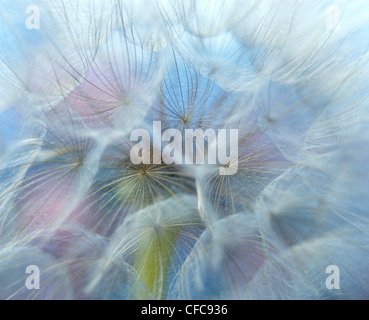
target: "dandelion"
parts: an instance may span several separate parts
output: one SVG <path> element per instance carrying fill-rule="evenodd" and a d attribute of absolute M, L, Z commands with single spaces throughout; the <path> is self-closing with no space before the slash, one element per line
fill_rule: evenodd
<path fill-rule="evenodd" d="M 250 209 L 260 194 L 262 190 L 270 188 L 270 183 L 280 175 L 290 164 L 267 135 L 258 124 L 252 112 L 252 108 L 247 104 L 251 103 L 242 96 L 232 100 L 227 100 L 225 105 L 230 108 L 233 107 L 236 116 L 230 116 L 224 125 L 225 127 L 238 128 L 239 141 L 238 146 L 238 157 L 229 161 L 230 162 L 222 167 L 237 168 L 236 173 L 232 175 L 221 175 L 218 166 L 209 166 L 200 171 L 198 175 L 199 184 L 207 198 L 207 201 L 212 204 L 215 212 L 221 216 L 230 215 Z"/>
<path fill-rule="evenodd" d="M 300 245 L 293 246 L 283 251 L 273 259 L 267 260 L 257 273 L 253 279 L 245 293 L 244 299 L 291 299 L 295 298 L 304 299 L 319 299 L 323 300 L 332 299 L 365 299 L 368 293 L 367 288 L 368 279 L 365 272 L 367 264 L 367 247 L 362 247 L 357 244 L 362 243 L 362 237 L 367 237 L 367 233 L 358 233 L 358 230 L 348 229 L 330 233 L 322 237 L 318 237 L 304 242 Z M 338 263 L 339 267 L 344 273 L 351 274 L 350 281 L 345 276 L 345 284 L 340 284 L 341 290 L 329 291 L 326 287 L 326 280 L 327 276 L 324 272 L 328 266 L 334 265 Z M 273 277 L 267 276 L 273 272 Z"/>
<path fill-rule="evenodd" d="M 168 67 L 163 79 L 159 96 L 159 105 L 154 109 L 152 119 L 161 119 L 164 123 L 164 128 L 175 128 L 182 132 L 186 129 L 195 128 L 193 129 L 211 127 L 219 116 L 217 113 L 223 100 L 227 97 L 227 93 L 223 90 L 214 82 L 202 76 L 176 52 L 173 51 L 166 54 Z"/>
<path fill-rule="evenodd" d="M 108 22 L 104 36 L 109 35 L 105 41 L 101 41 L 97 49 L 88 48 L 83 55 L 87 68 L 86 72 L 78 77 L 78 87 L 66 97 L 70 103 L 90 127 L 103 129 L 108 127 L 112 127 L 129 133 L 135 126 L 139 126 L 151 106 L 157 92 L 162 72 L 161 62 L 157 54 L 153 51 L 152 47 L 144 48 L 142 41 L 138 44 L 132 43 L 129 38 L 133 33 L 133 25 L 126 26 L 120 5 L 116 4 L 112 21 Z M 73 63 L 67 62 L 73 70 L 77 68 Z M 102 36 L 99 32 L 98 37 Z"/>
<path fill-rule="evenodd" d="M 166 298 L 172 277 L 180 272 L 184 260 L 190 251 L 203 229 L 201 220 L 197 212 L 195 197 L 179 195 L 147 207 L 131 215 L 114 233 L 101 266 L 98 270 L 91 285 L 96 285 L 96 278 L 99 279 L 108 270 L 110 264 L 121 266 L 126 262 L 136 274 L 137 279 L 133 287 L 126 293 L 126 297 L 152 299 Z"/>
<path fill-rule="evenodd" d="M 91 211 L 88 217 L 93 223 L 89 222 L 92 228 L 105 232 L 111 233 L 111 229 L 116 227 L 122 219 L 128 214 L 164 200 L 168 198 L 175 197 L 178 193 L 185 192 L 190 194 L 195 192 L 193 178 L 180 167 L 174 165 L 154 164 L 143 164 L 135 165 L 131 163 L 129 152 L 131 146 L 127 143 L 121 143 L 107 148 L 102 156 L 100 165 L 97 174 L 84 203 L 84 207 L 78 213 L 84 215 L 86 211 Z"/>
<path fill-rule="evenodd" d="M 177 275 L 176 280 L 171 289 L 171 298 L 184 299 L 242 299 L 249 282 L 252 278 L 254 273 L 263 263 L 265 258 L 263 251 L 264 245 L 256 224 L 252 217 L 241 213 L 220 220 L 206 229 L 185 261 L 180 273 Z"/>
<path fill-rule="evenodd" d="M 364 1 L 346 1 L 264 0 L 260 1 L 160 0 L 151 1 L 103 0 L 38 2 L 15 0 L 0 5 L 0 251 L 0 299 L 364 299 L 368 297 L 368 167 L 368 97 L 369 81 L 368 4 Z M 36 6 L 41 16 L 36 28 L 29 28 L 29 5 Z M 328 272 L 332 266 L 340 272 L 339 280 L 330 284 Z M 41 286 L 36 290 L 28 289 L 31 279 L 34 286 Z"/>
<path fill-rule="evenodd" d="M 4 174 L 9 175 L 19 167 L 27 168 L 21 180 L 9 185 L 1 195 L 1 201 L 5 203 L 9 198 L 14 199 L 11 210 L 17 213 L 20 229 L 25 228 L 31 230 L 59 221 L 58 223 L 67 218 L 73 207 L 73 198 L 78 199 L 84 188 L 89 187 L 89 181 L 94 174 L 99 158 L 99 149 L 93 139 L 87 136 L 83 129 L 83 124 L 74 118 L 68 109 L 68 105 L 63 104 L 44 114 L 44 122 L 40 124 L 40 129 L 45 134 L 28 140 L 29 147 L 28 152 L 35 152 L 31 162 L 22 162 L 4 169 Z M 70 201 L 65 201 L 66 196 Z"/>
<path fill-rule="evenodd" d="M 194 66 L 201 74 L 209 79 L 212 79 L 228 92 L 236 90 L 248 91 L 252 91 L 254 87 L 258 85 L 259 79 L 258 71 L 253 64 L 253 58 L 250 48 L 244 45 L 229 32 L 210 37 L 198 37 L 188 33 L 183 35 L 174 41 L 174 45 L 182 56 L 186 57 L 187 60 L 192 62 Z"/>

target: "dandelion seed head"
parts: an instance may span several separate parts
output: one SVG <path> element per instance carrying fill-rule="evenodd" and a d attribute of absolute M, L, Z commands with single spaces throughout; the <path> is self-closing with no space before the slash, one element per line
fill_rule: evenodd
<path fill-rule="evenodd" d="M 264 262 L 263 244 L 254 221 L 250 215 L 238 214 L 227 218 L 218 220 L 212 227 L 204 232 L 193 250 L 186 260 L 182 272 L 185 273 L 178 276 L 176 285 L 172 287 L 171 298 L 188 299 L 198 299 L 202 298 L 211 299 L 237 299 L 241 298 L 249 280 L 251 279 L 253 274 Z"/>
<path fill-rule="evenodd" d="M 265 0 L 259 1 L 223 0 L 158 0 L 154 1 L 102 0 L 38 2 L 15 0 L 0 4 L 0 241 L 0 299 L 361 299 L 367 297 L 368 237 L 368 97 L 369 80 L 368 6 L 365 1 Z M 40 269 L 42 282 L 40 290 L 26 291 L 25 286 L 25 268 L 32 264 Z M 325 269 L 329 265 L 340 267 L 341 290 L 327 290 Z M 167 164 L 164 149 L 178 137 L 182 145 L 170 153 L 174 163 Z M 134 140 L 135 129 L 146 130 L 147 135 Z M 187 147 L 195 147 L 192 161 L 188 162 Z M 161 134 L 180 131 L 170 141 Z M 203 150 L 196 150 L 203 138 Z M 204 155 L 204 161 L 197 161 L 198 155 Z M 185 136 L 196 130 L 196 137 Z"/>

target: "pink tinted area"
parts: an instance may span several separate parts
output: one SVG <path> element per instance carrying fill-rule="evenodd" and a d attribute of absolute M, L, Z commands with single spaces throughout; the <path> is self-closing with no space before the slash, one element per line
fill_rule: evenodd
<path fill-rule="evenodd" d="M 103 128 L 112 126 L 114 122 L 114 117 L 117 113 L 120 105 L 125 98 L 125 94 L 121 91 L 112 71 L 109 67 L 105 67 L 103 71 L 95 63 L 90 68 L 86 76 L 81 81 L 80 85 L 68 94 L 67 100 L 70 105 L 82 118 L 89 127 L 94 128 Z"/>

